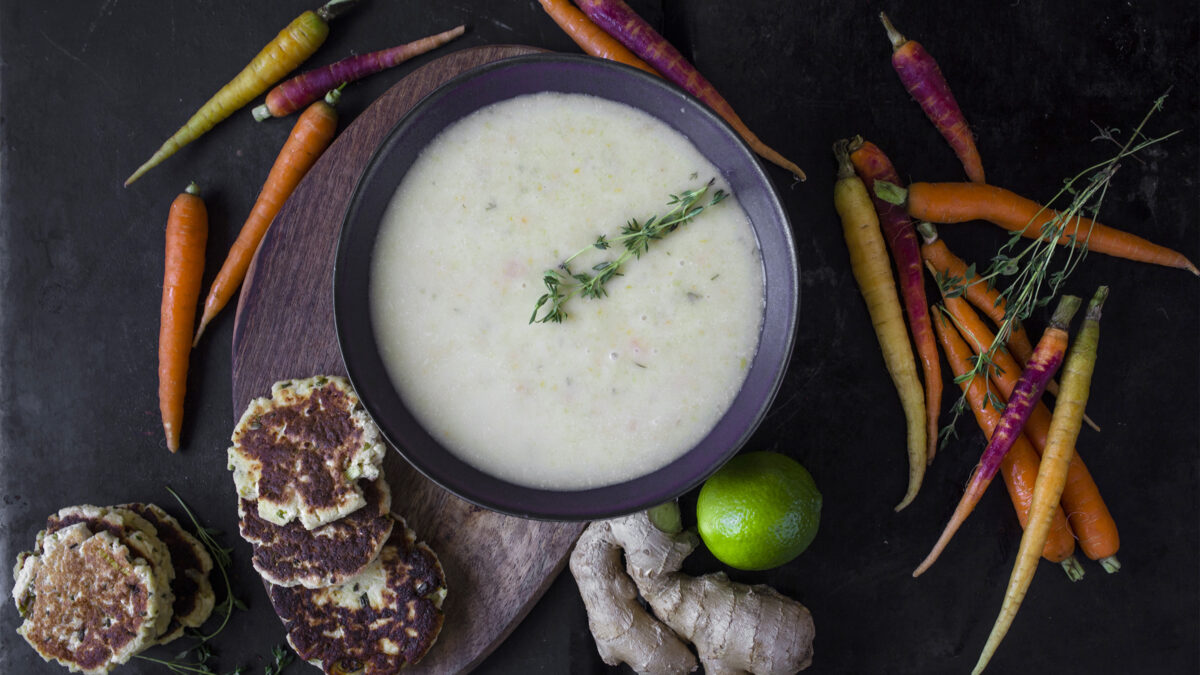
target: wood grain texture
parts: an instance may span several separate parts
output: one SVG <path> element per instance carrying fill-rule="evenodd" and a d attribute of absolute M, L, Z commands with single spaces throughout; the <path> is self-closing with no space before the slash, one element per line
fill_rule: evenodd
<path fill-rule="evenodd" d="M 273 381 L 322 373 L 345 374 L 335 335 L 332 301 L 332 271 L 341 221 L 353 187 L 372 153 L 395 123 L 420 99 L 453 76 L 484 63 L 537 51 L 522 46 L 489 46 L 456 51 L 415 71 L 390 89 L 340 134 L 281 210 L 258 251 L 242 289 L 234 327 L 232 369 L 234 414 L 238 416 L 252 398 L 268 394 Z M 438 642 L 417 670 L 424 672 L 459 672 L 475 666 L 513 630 L 558 573 L 584 524 L 532 521 L 497 514 L 460 500 L 421 476 L 393 451 L 384 464 L 393 495 L 393 508 L 440 556 L 448 579 L 449 593 L 445 604 L 446 622 Z"/>

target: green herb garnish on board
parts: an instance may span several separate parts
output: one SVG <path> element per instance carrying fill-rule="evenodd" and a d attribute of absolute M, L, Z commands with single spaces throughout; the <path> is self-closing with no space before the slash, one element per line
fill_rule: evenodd
<path fill-rule="evenodd" d="M 547 290 L 537 301 L 529 323 L 561 323 L 568 315 L 563 306 L 574 296 L 597 299 L 607 295 L 606 283 L 620 274 L 621 267 L 632 258 L 638 258 L 649 249 L 650 243 L 690 222 L 706 208 L 716 204 L 729 195 L 723 189 L 714 190 L 705 204 L 705 198 L 714 182 L 715 178 L 698 188 L 671 195 L 667 205 L 674 207 L 664 215 L 651 217 L 643 223 L 633 218 L 624 226 L 618 235 L 610 238 L 602 233 L 595 241 L 564 260 L 555 268 L 546 270 L 542 278 Z M 574 272 L 569 265 L 578 257 L 591 249 L 606 250 L 615 245 L 621 245 L 625 248 L 616 259 L 594 264 L 588 272 Z"/>

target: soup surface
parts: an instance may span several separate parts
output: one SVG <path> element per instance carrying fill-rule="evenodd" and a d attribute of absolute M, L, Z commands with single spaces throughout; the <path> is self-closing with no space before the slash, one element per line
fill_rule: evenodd
<path fill-rule="evenodd" d="M 757 347 L 764 302 L 762 262 L 752 229 L 735 195 L 706 210 L 689 224 L 651 243 L 648 253 L 627 263 L 601 299 L 572 298 L 563 306 L 568 315 L 562 323 L 528 323 L 536 300 L 544 291 L 542 273 L 606 233 L 611 241 L 628 220 L 667 213 L 669 196 L 703 185 L 718 172 L 685 137 L 655 118 L 622 104 L 584 95 L 545 93 L 517 97 L 482 109 L 447 128 L 423 152 L 397 188 L 379 232 L 370 274 L 372 323 L 390 379 L 419 422 L 448 449 L 478 469 L 519 485 L 571 491 L 615 483 L 649 473 L 679 457 L 711 431 L 739 391 Z M 591 249 L 570 264 L 581 272 L 620 254 L 620 244 L 607 251 Z"/>

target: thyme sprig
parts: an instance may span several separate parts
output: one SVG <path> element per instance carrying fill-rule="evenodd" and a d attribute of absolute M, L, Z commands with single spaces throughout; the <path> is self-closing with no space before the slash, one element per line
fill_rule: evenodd
<path fill-rule="evenodd" d="M 563 306 L 574 296 L 597 299 L 607 296 L 606 284 L 620 273 L 622 266 L 631 259 L 638 258 L 649 249 L 651 242 L 687 224 L 706 209 L 720 202 L 728 195 L 723 189 L 716 189 L 706 203 L 701 203 L 715 181 L 715 177 L 702 186 L 676 195 L 672 194 L 666 205 L 674 207 L 663 216 L 652 216 L 643 223 L 631 218 L 616 236 L 599 235 L 595 241 L 565 259 L 555 268 L 545 270 L 543 282 L 547 290 L 537 301 L 529 323 L 561 323 L 568 315 Z M 607 250 L 615 244 L 623 245 L 624 249 L 617 258 L 592 265 L 590 272 L 576 272 L 569 267 L 575 259 L 589 250 Z M 546 304 L 550 304 L 539 318 L 539 313 Z"/>
<path fill-rule="evenodd" d="M 1103 128 L 1095 139 L 1118 143 L 1119 151 L 1113 156 L 1087 168 L 1068 180 L 1046 205 L 1031 220 L 1026 229 L 1040 218 L 1052 204 L 1070 195 L 1071 201 L 1066 208 L 1058 211 L 1040 227 L 1040 236 L 1019 248 L 1024 230 L 1013 232 L 976 281 L 969 282 L 975 275 L 975 265 L 968 266 L 964 278 L 939 275 L 934 277 L 946 298 L 962 295 L 969 283 L 987 283 L 989 288 L 996 288 L 1000 279 L 1009 278 L 1008 285 L 999 293 L 1006 305 L 1004 317 L 990 346 L 973 359 L 971 370 L 954 379 L 956 383 L 971 382 L 976 376 L 987 378 L 996 367 L 993 357 L 1005 345 L 1015 326 L 1032 315 L 1035 309 L 1049 304 L 1086 255 L 1093 222 L 1080 228 L 1082 218 L 1095 219 L 1114 175 L 1125 158 L 1139 159 L 1136 154 L 1177 134 L 1178 130 L 1156 137 L 1147 136 L 1143 130 L 1150 118 L 1163 107 L 1168 92 L 1157 98 L 1124 143 L 1117 141 L 1119 130 Z M 965 411 L 967 403 L 964 393 L 953 406 L 951 421 L 939 431 L 940 442 L 943 446 L 955 435 L 954 427 L 959 415 Z M 985 401 L 1001 412 L 1004 405 L 992 395 Z M 1057 244 L 1065 236 L 1071 245 Z"/>

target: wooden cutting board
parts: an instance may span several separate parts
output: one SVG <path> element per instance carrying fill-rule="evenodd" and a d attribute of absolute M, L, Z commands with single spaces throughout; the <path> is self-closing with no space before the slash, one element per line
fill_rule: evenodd
<path fill-rule="evenodd" d="M 372 153 L 395 123 L 424 96 L 447 80 L 471 68 L 500 59 L 539 51 L 523 46 L 487 46 L 457 51 L 419 68 L 385 93 L 338 136 L 281 210 L 262 243 L 243 286 L 235 322 L 232 365 L 233 407 L 237 418 L 252 398 L 269 394 L 273 381 L 319 374 L 346 374 L 335 335 L 332 302 L 332 271 L 341 222 L 351 192 Z M 418 668 L 424 672 L 459 672 L 475 666 L 511 632 L 558 574 L 584 524 L 533 521 L 501 515 L 469 504 L 443 490 L 411 468 L 396 452 L 390 452 L 384 468 L 393 493 L 393 508 L 441 557 L 450 590 L 444 605 L 446 621 L 438 642 Z"/>

